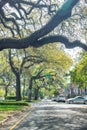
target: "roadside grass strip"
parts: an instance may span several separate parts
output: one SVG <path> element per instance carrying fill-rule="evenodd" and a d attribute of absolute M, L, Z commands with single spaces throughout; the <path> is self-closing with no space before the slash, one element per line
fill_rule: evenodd
<path fill-rule="evenodd" d="M 10 111 L 15 110 L 19 110 L 25 108 L 23 106 L 21 107 L 22 106 L 12 105 L 0 105 L 0 111 Z"/>

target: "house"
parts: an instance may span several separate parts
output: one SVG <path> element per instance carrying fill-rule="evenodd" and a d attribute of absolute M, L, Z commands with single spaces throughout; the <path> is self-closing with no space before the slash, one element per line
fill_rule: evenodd
<path fill-rule="evenodd" d="M 81 96 L 87 95 L 87 86 L 83 89 L 84 88 L 79 88 L 79 87 L 73 84 L 68 84 L 68 87 L 66 87 L 64 92 L 67 98 L 68 97 L 73 97 L 78 95 L 82 95 Z"/>

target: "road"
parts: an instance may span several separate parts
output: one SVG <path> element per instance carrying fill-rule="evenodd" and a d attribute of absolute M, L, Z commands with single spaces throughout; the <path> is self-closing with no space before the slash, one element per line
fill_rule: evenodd
<path fill-rule="evenodd" d="M 15 130 L 87 130 L 87 105 L 81 104 L 73 104 L 59 103 L 49 100 L 42 100 L 41 102 L 33 104 L 35 108 L 32 111 L 20 124 L 16 126 L 17 127 L 13 129 Z"/>

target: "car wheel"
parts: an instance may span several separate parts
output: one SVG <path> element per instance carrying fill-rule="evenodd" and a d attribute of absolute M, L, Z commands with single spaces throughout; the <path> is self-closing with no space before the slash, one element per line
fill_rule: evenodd
<path fill-rule="evenodd" d="M 85 101 L 84 104 L 87 104 L 87 101 Z"/>
<path fill-rule="evenodd" d="M 72 104 L 73 102 L 74 101 L 69 101 L 69 104 Z"/>

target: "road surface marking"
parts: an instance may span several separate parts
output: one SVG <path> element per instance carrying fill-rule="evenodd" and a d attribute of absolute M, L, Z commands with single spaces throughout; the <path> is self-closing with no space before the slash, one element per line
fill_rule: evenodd
<path fill-rule="evenodd" d="M 30 111 L 27 113 L 19 120 L 9 129 L 12 130 L 19 124 L 19 123 L 23 121 L 23 119 L 27 117 L 31 112 L 34 108 L 33 106 Z"/>

